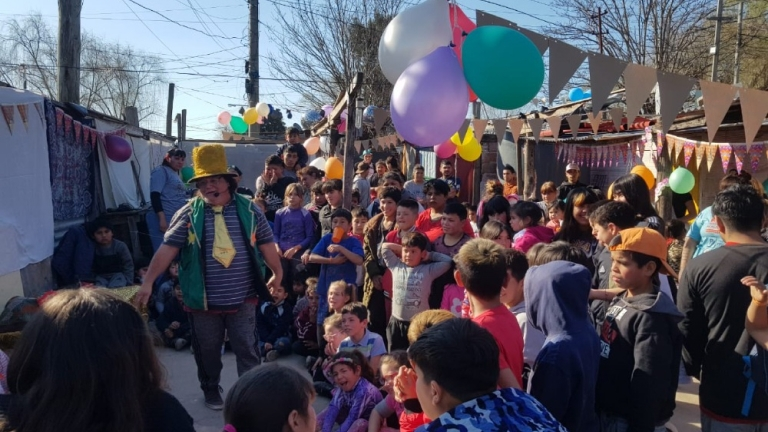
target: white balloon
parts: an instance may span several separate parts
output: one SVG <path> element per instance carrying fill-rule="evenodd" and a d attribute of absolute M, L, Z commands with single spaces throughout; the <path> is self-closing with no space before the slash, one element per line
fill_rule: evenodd
<path fill-rule="evenodd" d="M 324 157 L 318 157 L 311 161 L 309 165 L 321 170 L 325 170 L 326 161 Z"/>
<path fill-rule="evenodd" d="M 396 16 L 386 27 L 380 40 L 379 49 L 379 63 L 384 75 L 394 85 L 402 72 L 412 63 L 430 53 L 438 47 L 450 45 L 452 38 L 452 29 L 450 24 L 449 3 L 445 0 L 427 0 L 423 2 L 405 10 Z"/>
<path fill-rule="evenodd" d="M 263 102 L 259 102 L 255 107 L 257 111 L 260 116 L 265 117 L 269 115 L 270 113 L 270 109 L 268 104 Z"/>

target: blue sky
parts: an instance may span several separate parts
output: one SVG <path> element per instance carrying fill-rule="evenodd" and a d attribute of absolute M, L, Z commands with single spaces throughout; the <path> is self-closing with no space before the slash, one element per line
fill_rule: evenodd
<path fill-rule="evenodd" d="M 177 25 L 127 0 L 85 0 L 82 12 L 82 29 L 110 42 L 119 42 L 159 56 L 165 62 L 159 67 L 190 73 L 186 76 L 169 70 L 167 79 L 176 84 L 174 111 L 179 113 L 182 108 L 187 109 L 187 138 L 214 139 L 220 135 L 215 131 L 217 114 L 225 108 L 235 113 L 238 108 L 227 107 L 228 104 L 246 104 L 244 89 L 244 61 L 247 57 L 248 6 L 245 0 L 134 0 L 185 25 L 219 37 L 212 37 Z M 462 0 L 458 3 L 468 16 L 474 19 L 476 8 L 502 17 L 534 30 L 545 24 L 542 20 L 559 21 L 543 0 Z M 53 29 L 57 28 L 57 0 L 32 0 L 16 1 L 6 0 L 0 13 L 0 22 L 37 12 L 41 13 Z M 277 81 L 261 80 L 260 85 L 261 100 L 300 115 L 301 98 Z M 260 21 L 273 22 L 277 13 L 285 13 L 284 7 L 278 6 L 271 0 L 260 0 Z M 263 26 L 260 35 L 260 53 L 266 56 L 274 44 L 268 31 Z M 142 125 L 162 132 L 165 122 L 161 117 Z M 266 62 L 261 62 L 261 77 L 274 77 Z M 293 0 L 280 0 L 280 4 L 291 4 Z M 164 113 L 166 93 L 164 89 L 162 96 Z M 298 122 L 298 115 L 289 122 Z"/>

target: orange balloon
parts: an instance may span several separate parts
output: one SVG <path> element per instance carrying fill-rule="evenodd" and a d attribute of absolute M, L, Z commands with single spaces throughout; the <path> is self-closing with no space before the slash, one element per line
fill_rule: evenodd
<path fill-rule="evenodd" d="M 634 167 L 630 172 L 639 176 L 644 180 L 647 185 L 649 190 L 653 189 L 656 180 L 654 175 L 650 169 L 643 165 L 639 165 Z"/>
<path fill-rule="evenodd" d="M 342 162 L 338 158 L 334 157 L 329 157 L 326 163 L 325 168 L 326 178 L 331 179 L 343 179 L 344 172 L 344 168 Z"/>

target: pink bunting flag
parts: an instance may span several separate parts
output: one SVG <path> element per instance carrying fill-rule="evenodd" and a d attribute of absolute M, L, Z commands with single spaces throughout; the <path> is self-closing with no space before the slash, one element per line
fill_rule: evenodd
<path fill-rule="evenodd" d="M 33 105 L 35 108 L 39 116 L 42 123 L 45 123 L 44 119 L 44 115 L 43 110 L 44 109 L 43 104 L 42 102 L 35 102 Z"/>
<path fill-rule="evenodd" d="M 562 145 L 560 142 L 556 141 L 554 145 L 556 160 L 560 160 L 560 153 L 562 150 Z"/>
<path fill-rule="evenodd" d="M 16 106 L 26 130 L 28 131 L 28 106 L 25 104 L 20 104 Z"/>
<path fill-rule="evenodd" d="M 700 167 L 703 159 L 705 155 L 705 148 L 702 144 L 701 142 L 696 142 L 695 144 L 696 166 L 695 164 L 696 168 Z"/>
<path fill-rule="evenodd" d="M 90 143 L 91 128 L 88 127 L 84 125 L 82 126 L 83 138 L 83 142 L 87 144 L 91 144 Z"/>
<path fill-rule="evenodd" d="M 14 105 L 4 105 L 0 107 L 7 126 L 11 135 L 13 134 L 14 119 L 15 107 Z"/>
<path fill-rule="evenodd" d="M 749 153 L 751 165 L 752 172 L 756 172 L 758 168 L 761 157 L 765 149 L 764 143 L 753 143 L 749 149 Z"/>
<path fill-rule="evenodd" d="M 73 121 L 74 130 L 75 142 L 80 144 L 81 140 L 82 125 L 83 124 L 78 121 Z"/>
<path fill-rule="evenodd" d="M 684 144 L 684 163 L 686 168 L 688 167 L 691 157 L 692 157 L 695 150 L 695 145 L 693 142 L 687 141 Z"/>
<path fill-rule="evenodd" d="M 621 145 L 621 151 L 623 156 L 623 160 L 625 165 L 628 163 L 628 154 L 629 150 L 627 145 Z"/>
<path fill-rule="evenodd" d="M 707 167 L 708 171 L 711 171 L 715 158 L 719 149 L 718 145 L 710 144 L 705 144 L 706 157 L 707 161 Z"/>
<path fill-rule="evenodd" d="M 732 155 L 733 150 L 730 144 L 720 144 L 719 146 L 720 154 L 722 162 L 723 173 L 726 174 L 728 170 L 728 166 Z"/>
<path fill-rule="evenodd" d="M 72 133 L 73 124 L 73 118 L 70 116 L 65 114 L 64 117 L 64 127 L 65 135 L 68 136 Z"/>
<path fill-rule="evenodd" d="M 734 157 L 735 155 L 736 166 L 737 172 L 740 174 L 747 157 L 747 144 L 733 144 L 732 146 Z"/>
<path fill-rule="evenodd" d="M 63 120 L 64 114 L 63 110 L 59 108 L 55 108 L 56 114 L 56 123 L 57 130 L 62 130 L 64 126 L 64 122 Z"/>

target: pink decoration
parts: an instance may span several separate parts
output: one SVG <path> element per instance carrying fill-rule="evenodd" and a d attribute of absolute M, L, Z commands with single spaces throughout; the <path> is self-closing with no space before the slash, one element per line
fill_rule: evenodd
<path fill-rule="evenodd" d="M 62 129 L 64 125 L 64 113 L 62 109 L 58 108 L 55 109 L 56 113 L 56 125 L 58 130 Z"/>
<path fill-rule="evenodd" d="M 695 143 L 688 141 L 687 140 L 684 144 L 684 161 L 685 167 L 688 167 L 688 165 L 693 154 L 695 150 Z"/>
<path fill-rule="evenodd" d="M 749 151 L 752 172 L 756 172 L 758 168 L 761 157 L 765 149 L 764 143 L 751 144 L 752 145 Z"/>
<path fill-rule="evenodd" d="M 84 143 L 89 144 L 90 142 L 91 130 L 92 129 L 86 126 L 84 124 L 82 128 L 83 136 L 83 141 Z"/>
<path fill-rule="evenodd" d="M 106 137 L 105 148 L 107 156 L 112 160 L 116 162 L 124 162 L 131 158 L 132 152 L 132 146 L 127 140 L 117 135 L 107 135 Z"/>
<path fill-rule="evenodd" d="M 69 136 L 70 135 L 72 131 L 73 125 L 72 126 L 73 119 L 71 116 L 64 114 L 64 125 L 65 135 Z"/>
<path fill-rule="evenodd" d="M 736 163 L 737 173 L 741 173 L 744 163 L 747 157 L 747 148 L 746 144 L 733 144 L 732 146 L 735 157 Z"/>
<path fill-rule="evenodd" d="M 628 163 L 628 154 L 629 150 L 627 146 L 626 145 L 622 145 L 621 147 L 621 151 L 623 156 L 623 160 L 625 165 Z"/>
<path fill-rule="evenodd" d="M 722 166 L 724 174 L 726 174 L 728 170 L 728 166 L 731 158 L 733 149 L 730 144 L 720 144 L 719 146 L 720 154 L 722 162 Z"/>
<path fill-rule="evenodd" d="M 229 125 L 232 115 L 227 111 L 223 111 L 218 114 L 217 119 L 217 120 L 221 125 L 225 125 L 225 126 Z"/>
<path fill-rule="evenodd" d="M 347 130 L 347 124 L 346 120 L 342 120 L 337 129 L 340 134 L 346 134 Z"/>
<path fill-rule="evenodd" d="M 82 123 L 81 123 L 77 121 L 73 121 L 74 131 L 75 141 L 76 143 L 80 143 L 80 141 L 82 133 Z"/>
<path fill-rule="evenodd" d="M 457 147 L 449 140 L 435 146 L 435 153 L 439 159 L 446 159 L 450 157 L 455 154 Z"/>

